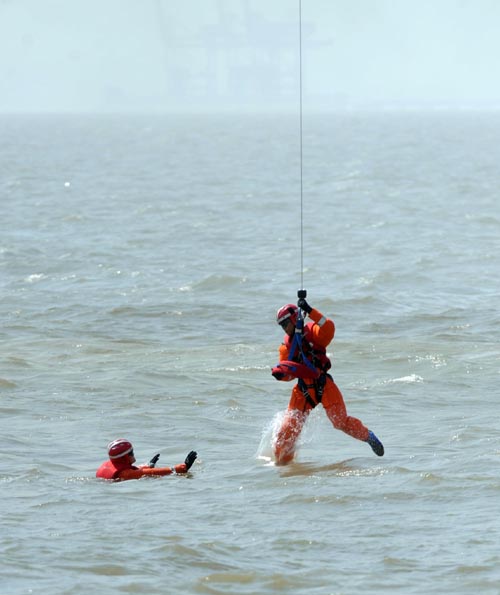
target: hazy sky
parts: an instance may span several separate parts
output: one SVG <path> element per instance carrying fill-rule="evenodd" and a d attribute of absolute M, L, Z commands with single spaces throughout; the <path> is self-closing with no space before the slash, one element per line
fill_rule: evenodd
<path fill-rule="evenodd" d="M 299 0 L 0 0 L 0 112 L 37 111 L 127 111 L 297 109 L 299 83 Z M 498 65 L 500 54 L 500 0 L 302 0 L 302 82 L 304 109 L 362 106 L 412 106 L 417 105 L 500 106 L 500 81 Z"/>

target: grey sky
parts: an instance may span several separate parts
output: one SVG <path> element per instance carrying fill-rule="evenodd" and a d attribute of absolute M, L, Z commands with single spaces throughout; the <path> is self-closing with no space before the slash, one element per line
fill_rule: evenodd
<path fill-rule="evenodd" d="M 298 98 L 298 0 L 0 0 L 0 112 L 36 111 L 139 111 L 296 109 Z M 342 108 L 352 106 L 395 106 L 436 105 L 500 107 L 500 79 L 497 64 L 500 53 L 500 1 L 489 0 L 302 0 L 303 84 L 304 109 Z"/>

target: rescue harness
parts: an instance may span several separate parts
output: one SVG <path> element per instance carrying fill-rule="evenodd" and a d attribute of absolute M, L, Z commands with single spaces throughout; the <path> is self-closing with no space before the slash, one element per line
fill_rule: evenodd
<path fill-rule="evenodd" d="M 304 395 L 307 403 L 314 409 L 320 402 L 321 403 L 327 376 L 332 378 L 328 371 L 331 367 L 331 363 L 324 348 L 315 348 L 313 344 L 308 340 L 307 331 L 304 327 L 304 319 L 301 311 L 299 307 L 293 338 L 289 347 L 289 361 L 280 363 L 287 366 L 287 370 L 298 378 L 298 387 Z M 313 378 L 313 383 L 307 384 L 303 377 Z M 315 399 L 314 399 L 308 389 L 314 389 Z"/>

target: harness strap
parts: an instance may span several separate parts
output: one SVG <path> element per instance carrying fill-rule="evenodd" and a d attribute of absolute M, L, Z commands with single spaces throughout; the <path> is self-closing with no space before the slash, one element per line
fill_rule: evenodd
<path fill-rule="evenodd" d="M 299 379 L 298 384 L 299 388 L 303 394 L 307 403 L 308 404 L 309 404 L 312 409 L 314 409 L 320 401 L 316 402 L 309 393 L 308 388 L 314 388 L 314 384 L 310 385 L 306 385 L 305 381 L 303 379 Z M 304 411 L 306 407 L 304 405 Z"/>
<path fill-rule="evenodd" d="M 304 320 L 299 309 L 297 317 L 295 332 L 293 338 L 291 347 L 289 353 L 289 359 L 293 361 L 296 351 L 298 350 L 302 358 L 303 363 L 309 368 L 316 373 L 316 368 L 313 363 L 309 360 L 303 350 L 302 343 L 303 336 Z"/>
<path fill-rule="evenodd" d="M 320 403 L 322 402 L 322 398 L 327 377 L 332 379 L 331 375 L 326 373 L 322 373 L 317 380 L 316 380 L 311 384 L 306 384 L 303 379 L 298 379 L 298 384 L 299 388 L 304 395 L 306 401 L 311 407 L 313 409 Z M 314 388 L 315 392 L 316 400 L 314 400 L 309 392 L 309 388 Z"/>

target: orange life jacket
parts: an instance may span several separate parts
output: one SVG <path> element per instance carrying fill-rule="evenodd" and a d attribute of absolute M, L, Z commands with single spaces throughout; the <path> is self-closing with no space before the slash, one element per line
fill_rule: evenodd
<path fill-rule="evenodd" d="M 126 467 L 117 463 L 116 461 L 108 460 L 103 463 L 99 468 L 96 473 L 96 477 L 106 479 L 117 479 L 121 471 L 126 468 L 139 469 L 136 467 L 127 465 Z"/>

